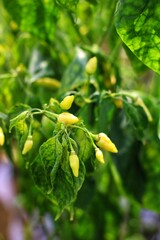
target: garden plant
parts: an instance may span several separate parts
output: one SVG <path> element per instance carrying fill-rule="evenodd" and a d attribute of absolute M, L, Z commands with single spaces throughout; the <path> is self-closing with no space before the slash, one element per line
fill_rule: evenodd
<path fill-rule="evenodd" d="M 26 213 L 30 220 L 36 210 L 39 215 L 38 221 L 43 225 L 44 215 L 49 214 L 52 227 L 49 234 L 46 230 L 46 239 L 103 240 L 141 240 L 150 239 L 154 236 L 159 236 L 160 188 L 160 42 L 160 2 L 155 0 L 34 0 L 0 0 L 0 31 L 0 139 L 1 153 L 5 154 L 13 168 L 17 187 L 16 202 Z M 30 221 L 26 220 L 23 229 L 24 239 L 32 239 L 34 229 Z"/>

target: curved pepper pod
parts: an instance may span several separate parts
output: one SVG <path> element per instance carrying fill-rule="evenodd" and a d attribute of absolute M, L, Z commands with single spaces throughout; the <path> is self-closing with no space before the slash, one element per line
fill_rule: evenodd
<path fill-rule="evenodd" d="M 69 157 L 69 163 L 72 170 L 74 176 L 77 177 L 78 177 L 79 173 L 79 159 L 75 152 L 74 151 L 72 152 L 71 153 Z"/>
<path fill-rule="evenodd" d="M 72 114 L 67 112 L 62 112 L 64 113 L 59 114 L 58 118 L 58 122 L 60 123 L 67 124 L 74 124 L 78 122 L 79 120 L 76 116 Z"/>
<path fill-rule="evenodd" d="M 104 158 L 102 151 L 98 148 L 96 148 L 95 151 L 95 155 L 97 160 L 102 163 L 105 163 Z"/>
<path fill-rule="evenodd" d="M 70 109 L 74 100 L 74 95 L 71 95 L 66 97 L 60 102 L 60 106 L 63 110 L 67 110 Z"/>
<path fill-rule="evenodd" d="M 102 133 L 99 133 L 98 136 L 99 138 L 97 142 L 96 141 L 96 145 L 102 149 L 106 150 L 113 153 L 117 153 L 118 151 L 115 145 L 106 134 Z"/>

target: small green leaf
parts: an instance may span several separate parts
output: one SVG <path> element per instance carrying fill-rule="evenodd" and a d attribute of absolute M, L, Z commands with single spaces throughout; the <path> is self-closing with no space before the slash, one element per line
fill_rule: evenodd
<path fill-rule="evenodd" d="M 78 155 L 82 162 L 83 161 L 87 170 L 87 172 L 92 172 L 94 171 L 95 161 L 95 151 L 90 139 L 88 135 L 81 130 L 77 130 L 75 133 L 75 139 L 77 143 L 79 149 L 78 154 Z"/>
<path fill-rule="evenodd" d="M 144 130 L 146 129 L 148 122 L 147 116 L 146 115 L 143 109 L 144 108 L 142 108 L 138 106 L 134 106 L 132 103 L 128 102 L 124 102 L 124 111 L 125 113 L 129 124 L 131 124 L 131 125 L 135 131 L 135 135 L 136 134 L 138 138 L 142 139 L 142 138 L 144 135 Z"/>
<path fill-rule="evenodd" d="M 17 126 L 20 121 L 24 121 L 28 114 L 30 109 L 30 106 L 23 104 L 18 104 L 13 107 L 11 109 L 9 113 L 10 124 L 9 128 L 9 132 L 11 132 L 12 128 Z"/>
<path fill-rule="evenodd" d="M 12 128 L 17 126 L 20 121 L 24 121 L 25 120 L 27 116 L 29 111 L 25 111 L 19 114 L 19 115 L 14 118 L 10 120 L 9 132 L 11 132 Z"/>
<path fill-rule="evenodd" d="M 46 141 L 46 142 L 42 144 L 39 151 L 40 155 L 42 161 L 44 166 L 45 174 L 47 177 L 47 182 L 53 186 L 57 171 L 60 165 L 60 163 L 62 155 L 62 146 L 60 142 L 59 141 L 57 136 L 54 136 Z"/>
<path fill-rule="evenodd" d="M 88 135 L 81 130 L 77 130 L 76 133 L 76 140 L 78 144 L 79 148 L 79 152 L 78 155 L 83 161 L 84 162 L 88 160 L 92 155 L 93 152 L 94 154 L 94 148 Z"/>
<path fill-rule="evenodd" d="M 117 7 L 116 16 L 116 25 L 117 31 L 123 41 L 130 49 L 143 63 L 156 72 L 160 73 L 160 39 L 159 35 L 160 27 L 159 28 L 160 16 L 159 12 L 160 10 L 160 2 L 155 0 L 150 1 L 146 0 L 138 1 L 140 0 L 119 0 Z"/>
<path fill-rule="evenodd" d="M 62 93 L 63 93 L 69 90 L 72 90 L 80 86 L 86 82 L 87 80 L 85 71 L 85 67 L 87 60 L 86 54 L 80 49 L 78 49 L 75 57 L 71 63 L 68 67 L 63 76 L 62 81 L 61 89 Z"/>
<path fill-rule="evenodd" d="M 16 130 L 16 134 L 18 138 L 19 142 L 19 147 L 22 152 L 24 145 L 24 144 L 27 138 L 28 134 L 28 127 L 25 121 L 23 120 L 21 120 L 17 122 L 15 126 Z"/>

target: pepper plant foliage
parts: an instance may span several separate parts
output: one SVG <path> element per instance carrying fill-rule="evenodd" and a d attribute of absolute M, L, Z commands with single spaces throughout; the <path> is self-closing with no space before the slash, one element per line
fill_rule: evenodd
<path fill-rule="evenodd" d="M 116 14 L 116 24 L 117 30 L 120 36 L 124 42 L 136 55 L 142 62 L 152 69 L 158 73 L 160 73 L 160 50 L 159 25 L 158 23 L 160 19 L 159 13 L 160 7 L 160 3 L 157 1 L 138 1 L 126 0 L 124 1 L 119 1 Z"/>
<path fill-rule="evenodd" d="M 0 3 L 2 10 L 1 18 L 2 32 L 0 39 L 0 64 L 1 68 L 0 109 L 1 127 L 5 137 L 5 144 L 1 143 L 15 166 L 20 172 L 20 179 L 19 183 L 24 207 L 30 211 L 37 205 L 42 212 L 47 211 L 52 212 L 54 217 L 59 218 L 66 208 L 72 216 L 73 208 L 86 210 L 92 215 L 97 205 L 102 206 L 101 213 L 107 226 L 102 224 L 102 216 L 98 217 L 101 227 L 97 227 L 93 234 L 99 236 L 99 232 L 103 232 L 107 239 L 108 234 L 107 227 L 110 221 L 108 217 L 112 208 L 118 209 L 119 213 L 112 224 L 115 228 L 113 232 L 116 240 L 118 232 L 115 227 L 124 213 L 119 206 L 119 199 L 123 198 L 138 211 L 143 207 L 160 212 L 159 203 L 160 184 L 159 186 L 160 167 L 158 154 L 160 133 L 159 108 L 159 77 L 155 72 L 160 73 L 159 65 L 160 57 L 159 42 L 159 13 L 160 4 L 156 1 L 140 1 L 126 0 L 112 1 L 108 0 L 96 1 L 29 0 L 9 1 L 5 0 Z M 91 228 L 97 220 L 91 219 Z M 132 229 L 125 233 L 132 234 Z M 129 209 L 131 215 L 136 213 Z M 103 204 L 105 198 L 108 205 Z M 93 239 L 92 233 L 89 238 Z M 75 158 L 75 163 L 71 162 Z"/>

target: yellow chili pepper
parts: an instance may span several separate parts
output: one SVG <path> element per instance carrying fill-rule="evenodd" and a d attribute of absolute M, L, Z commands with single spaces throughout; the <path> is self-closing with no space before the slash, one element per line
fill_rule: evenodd
<path fill-rule="evenodd" d="M 72 114 L 67 112 L 62 112 L 64 113 L 59 114 L 58 118 L 58 122 L 60 123 L 67 124 L 74 124 L 78 122 L 79 120 L 76 116 Z"/>
<path fill-rule="evenodd" d="M 29 135 L 26 140 L 24 144 L 24 146 L 22 152 L 23 155 L 27 154 L 32 148 L 33 146 L 33 139 L 31 135 Z"/>
<path fill-rule="evenodd" d="M 115 145 L 106 134 L 102 133 L 99 133 L 98 136 L 99 138 L 97 142 L 96 141 L 96 145 L 102 149 L 106 150 L 113 153 L 117 153 L 118 151 Z"/>
<path fill-rule="evenodd" d="M 104 158 L 102 151 L 98 148 L 96 148 L 95 151 L 95 155 L 97 160 L 102 163 L 105 163 Z"/>
<path fill-rule="evenodd" d="M 2 128 L 0 126 L 0 146 L 3 146 L 5 141 L 5 138 L 4 133 Z"/>
<path fill-rule="evenodd" d="M 91 57 L 93 58 L 90 58 L 86 65 L 85 69 L 88 75 L 89 74 L 90 75 L 95 73 L 97 69 L 97 58 L 95 57 Z"/>
<path fill-rule="evenodd" d="M 60 106 L 63 110 L 67 110 L 70 109 L 74 100 L 74 95 L 71 95 L 66 97 L 60 102 Z"/>
<path fill-rule="evenodd" d="M 53 78 L 45 77 L 46 78 L 42 78 L 38 79 L 34 82 L 36 85 L 52 89 L 57 89 L 59 88 L 61 84 L 58 80 Z"/>
<path fill-rule="evenodd" d="M 72 170 L 74 176 L 77 177 L 78 177 L 79 173 L 79 159 L 76 153 L 74 152 L 76 151 L 71 151 L 71 153 L 69 157 L 69 163 Z"/>

